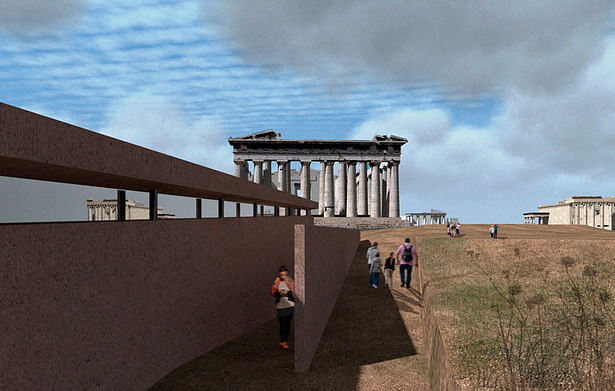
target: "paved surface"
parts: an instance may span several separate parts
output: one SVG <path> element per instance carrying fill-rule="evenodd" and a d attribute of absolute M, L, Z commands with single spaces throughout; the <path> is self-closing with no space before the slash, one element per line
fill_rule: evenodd
<path fill-rule="evenodd" d="M 293 366 L 293 350 L 281 350 L 277 344 L 278 324 L 275 320 L 194 360 L 175 370 L 149 390 L 208 390 L 212 389 L 285 390 L 415 390 L 420 391 L 429 389 L 426 379 L 426 359 L 421 354 L 421 334 L 419 302 L 414 291 L 400 288 L 397 276 L 397 287 L 391 291 L 385 288 L 372 289 L 368 285 L 368 276 L 365 255 L 367 243 L 363 242 L 358 250 L 318 349 L 309 372 L 304 374 L 295 374 Z"/>

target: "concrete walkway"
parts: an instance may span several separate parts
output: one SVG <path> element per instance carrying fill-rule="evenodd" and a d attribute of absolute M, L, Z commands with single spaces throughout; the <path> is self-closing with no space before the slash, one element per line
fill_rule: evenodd
<path fill-rule="evenodd" d="M 374 289 L 369 287 L 365 254 L 368 243 L 362 242 L 358 250 L 308 373 L 298 374 L 293 371 L 293 349 L 283 350 L 278 347 L 278 325 L 276 319 L 246 335 L 217 348 L 175 370 L 149 390 L 208 390 L 212 389 L 291 390 L 430 390 L 426 378 L 426 358 L 422 355 L 419 301 L 413 291 L 399 288 L 399 277 L 395 278 L 398 286 L 391 291 L 385 288 Z"/>

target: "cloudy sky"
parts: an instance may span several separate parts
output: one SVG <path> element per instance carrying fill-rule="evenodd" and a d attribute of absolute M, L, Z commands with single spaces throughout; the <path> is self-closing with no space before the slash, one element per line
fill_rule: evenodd
<path fill-rule="evenodd" d="M 226 138 L 267 129 L 279 130 L 284 138 L 371 139 L 374 134 L 396 134 L 410 140 L 403 149 L 400 179 L 402 213 L 439 209 L 468 223 L 522 223 L 522 213 L 576 195 L 615 195 L 615 12 L 615 2 L 598 0 L 517 1 L 371 0 L 358 1 L 154 0 L 131 2 L 88 0 L 0 0 L 0 101 L 227 172 L 232 170 L 232 154 Z M 86 198 L 112 197 L 114 191 L 0 178 L 0 221 L 39 219 L 84 219 Z M 189 211 L 193 202 L 166 199 L 160 204 L 169 212 Z"/>

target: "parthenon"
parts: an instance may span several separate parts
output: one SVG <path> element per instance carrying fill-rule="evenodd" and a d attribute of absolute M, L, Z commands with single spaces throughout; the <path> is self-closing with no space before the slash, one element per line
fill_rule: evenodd
<path fill-rule="evenodd" d="M 299 195 L 304 198 L 310 198 L 310 166 L 312 162 L 320 162 L 318 201 L 318 215 L 326 217 L 342 216 L 347 217 L 399 217 L 399 165 L 401 158 L 401 147 L 408 142 L 404 137 L 377 135 L 371 140 L 283 140 L 280 133 L 268 130 L 228 140 L 233 148 L 236 176 L 273 187 L 286 192 L 293 192 L 290 183 L 290 168 L 292 162 L 296 161 L 301 163 Z M 276 186 L 272 180 L 272 162 L 276 162 L 278 172 Z M 252 162 L 252 173 L 248 162 Z M 337 170 L 337 184 L 335 172 Z"/>

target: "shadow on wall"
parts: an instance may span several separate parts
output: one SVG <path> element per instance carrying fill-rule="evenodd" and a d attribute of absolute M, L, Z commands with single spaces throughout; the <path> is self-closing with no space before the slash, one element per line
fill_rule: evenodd
<path fill-rule="evenodd" d="M 294 373 L 294 355 L 292 349 L 285 351 L 278 347 L 278 320 L 271 321 L 247 334 L 213 350 L 177 369 L 149 390 L 169 390 L 188 389 L 192 390 L 229 389 L 358 389 L 361 366 L 416 355 L 416 349 L 408 334 L 395 302 L 388 289 L 369 289 L 365 258 L 368 242 L 363 240 L 357 251 L 308 373 Z M 388 365 L 381 369 L 383 376 L 392 380 L 404 366 Z"/>

